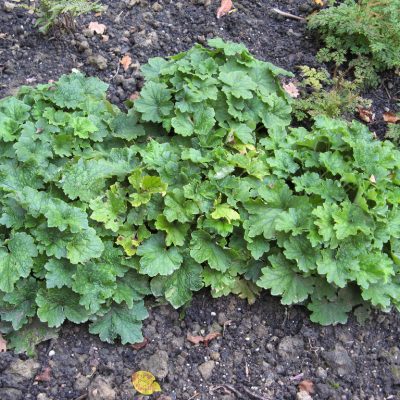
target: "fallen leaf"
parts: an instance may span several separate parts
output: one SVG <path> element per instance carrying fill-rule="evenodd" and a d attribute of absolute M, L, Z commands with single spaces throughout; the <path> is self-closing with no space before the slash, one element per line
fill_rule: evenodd
<path fill-rule="evenodd" d="M 385 122 L 392 123 L 396 123 L 400 121 L 400 116 L 390 112 L 384 112 L 383 114 L 383 118 Z"/>
<path fill-rule="evenodd" d="M 127 71 L 132 63 L 132 58 L 128 55 L 124 55 L 120 61 L 120 63 L 123 67 L 124 70 Z"/>
<path fill-rule="evenodd" d="M 143 338 L 145 339 L 143 341 L 139 343 L 133 344 L 131 346 L 134 350 L 138 350 L 142 349 L 147 346 L 148 342 L 149 342 L 147 338 Z"/>
<path fill-rule="evenodd" d="M 160 392 L 162 387 L 157 383 L 153 374 L 147 371 L 136 371 L 132 376 L 132 383 L 135 389 L 142 394 L 146 395 L 150 395 L 156 392 Z"/>
<path fill-rule="evenodd" d="M 103 35 L 106 29 L 106 25 L 93 21 L 94 22 L 90 22 L 88 28 L 91 32 L 101 35 Z"/>
<path fill-rule="evenodd" d="M 300 94 L 298 89 L 294 83 L 292 82 L 290 82 L 286 84 L 282 84 L 283 89 L 288 93 L 290 97 L 295 98 L 297 98 L 299 95 Z"/>
<path fill-rule="evenodd" d="M 0 353 L 8 351 L 7 350 L 7 341 L 3 338 L 1 334 L 0 335 Z"/>
<path fill-rule="evenodd" d="M 42 372 L 35 377 L 35 381 L 42 382 L 49 382 L 51 379 L 51 369 L 50 367 L 46 367 Z"/>
<path fill-rule="evenodd" d="M 324 5 L 324 1 L 322 0 L 313 0 L 316 5 L 323 7 Z"/>
<path fill-rule="evenodd" d="M 375 115 L 371 110 L 363 108 L 359 108 L 358 111 L 360 119 L 368 123 L 372 122 L 375 118 Z"/>
<path fill-rule="evenodd" d="M 210 333 L 205 336 L 197 336 L 191 335 L 189 332 L 187 335 L 187 340 L 193 344 L 205 343 L 205 346 L 208 346 L 209 342 L 222 335 L 218 332 L 213 332 L 211 333 Z"/>
<path fill-rule="evenodd" d="M 221 4 L 217 11 L 217 17 L 218 19 L 227 14 L 232 10 L 233 6 L 232 0 L 221 0 Z"/>
<path fill-rule="evenodd" d="M 314 384 L 312 381 L 308 380 L 304 380 L 299 383 L 299 389 L 300 391 L 304 391 L 310 394 L 314 393 Z"/>
<path fill-rule="evenodd" d="M 221 336 L 221 333 L 217 332 L 207 334 L 204 338 L 204 342 L 205 346 L 208 346 L 208 343 L 218 337 Z"/>
<path fill-rule="evenodd" d="M 193 344 L 198 344 L 204 342 L 204 337 L 202 336 L 194 336 L 189 333 L 187 335 L 187 340 Z"/>

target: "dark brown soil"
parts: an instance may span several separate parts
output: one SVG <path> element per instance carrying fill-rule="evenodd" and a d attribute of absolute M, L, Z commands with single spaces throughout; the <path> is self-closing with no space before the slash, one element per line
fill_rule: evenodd
<path fill-rule="evenodd" d="M 165 396 L 153 395 L 152 399 L 166 400 L 309 399 L 298 394 L 298 384 L 305 379 L 314 383 L 313 399 L 378 400 L 400 398 L 400 323 L 398 314 L 376 313 L 364 327 L 351 320 L 347 325 L 334 327 L 316 326 L 309 321 L 306 310 L 300 307 L 287 308 L 266 294 L 251 307 L 235 297 L 214 300 L 204 291 L 197 295 L 183 317 L 168 307 L 154 307 L 143 331 L 149 342 L 145 348 L 136 351 L 131 346 L 110 345 L 87 333 L 87 326 L 64 325 L 58 339 L 39 345 L 37 361 L 9 352 L 0 354 L 0 400 L 75 400 L 79 399 L 116 400 L 141 399 L 133 390 L 130 375 L 140 369 L 151 370 L 158 378 Z M 185 1 L 160 0 L 156 1 L 139 0 L 135 6 L 133 0 L 115 1 L 103 0 L 109 9 L 101 16 L 88 16 L 78 20 L 78 33 L 55 33 L 49 37 L 42 36 L 33 28 L 34 17 L 21 8 L 6 11 L 5 2 L 0 0 L 0 97 L 13 93 L 18 86 L 48 81 L 77 68 L 90 75 L 95 75 L 110 83 L 109 98 L 119 105 L 143 85 L 138 67 L 150 57 L 170 55 L 189 48 L 196 42 L 205 43 L 206 39 L 217 36 L 245 43 L 255 55 L 294 72 L 299 65 L 317 66 L 314 56 L 318 47 L 302 22 L 280 17 L 271 11 L 272 6 L 304 17 L 314 9 L 314 3 L 301 0 L 243 0 L 236 4 L 237 11 L 219 20 L 215 17 L 218 1 L 199 0 Z M 364 94 L 373 100 L 378 122 L 370 127 L 378 132 L 385 130 L 380 116 L 386 108 L 394 110 L 396 99 L 400 98 L 400 78 L 387 73 L 378 89 Z M 217 330 L 223 335 L 206 346 L 191 344 L 186 338 L 187 333 L 203 335 Z M 91 20 L 106 24 L 108 41 L 90 33 L 86 28 Z M 52 370 L 50 382 L 35 381 L 35 376 L 48 367 Z M 125 72 L 118 62 L 125 54 L 132 56 L 133 66 Z"/>

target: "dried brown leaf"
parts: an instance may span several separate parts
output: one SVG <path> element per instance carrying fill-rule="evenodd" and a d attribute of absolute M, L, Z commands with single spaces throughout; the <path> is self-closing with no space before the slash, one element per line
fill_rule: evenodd
<path fill-rule="evenodd" d="M 0 335 L 0 353 L 8 351 L 7 350 L 7 341 L 3 338 L 1 334 Z"/>
<path fill-rule="evenodd" d="M 308 380 L 304 380 L 300 382 L 298 387 L 300 391 L 304 391 L 310 394 L 314 393 L 314 384 L 312 381 Z"/>
<path fill-rule="evenodd" d="M 187 336 L 187 340 L 193 344 L 198 344 L 204 342 L 204 337 L 202 336 L 195 336 L 188 333 Z"/>
<path fill-rule="evenodd" d="M 139 343 L 133 344 L 130 346 L 135 350 L 140 350 L 146 347 L 149 341 L 147 338 L 146 339 L 145 337 L 143 341 Z"/>
<path fill-rule="evenodd" d="M 290 97 L 295 98 L 297 98 L 299 95 L 300 94 L 298 89 L 294 83 L 292 82 L 290 82 L 286 84 L 282 84 L 283 89 L 288 93 Z"/>
<path fill-rule="evenodd" d="M 218 337 L 221 336 L 221 333 L 217 332 L 213 332 L 208 334 L 204 337 L 204 343 L 207 347 L 208 345 L 208 343 Z"/>
<path fill-rule="evenodd" d="M 35 381 L 42 382 L 49 382 L 51 379 L 51 369 L 50 367 L 46 367 L 42 372 L 35 377 Z"/>
<path fill-rule="evenodd" d="M 189 332 L 187 335 L 187 340 L 193 344 L 205 343 L 203 344 L 206 346 L 208 346 L 209 342 L 222 335 L 218 332 L 212 332 L 204 336 L 199 336 L 191 335 Z"/>
<path fill-rule="evenodd" d="M 384 112 L 383 114 L 383 118 L 385 122 L 392 123 L 396 123 L 400 121 L 400 119 L 399 115 L 397 115 L 391 112 Z"/>
<path fill-rule="evenodd" d="M 375 114 L 371 111 L 373 110 L 363 108 L 359 108 L 358 111 L 360 119 L 368 123 L 372 122 L 375 118 Z"/>
<path fill-rule="evenodd" d="M 132 63 L 132 58 L 128 55 L 124 55 L 120 61 L 120 63 L 123 67 L 124 70 L 127 71 Z"/>
<path fill-rule="evenodd" d="M 91 32 L 101 35 L 103 35 L 106 29 L 106 25 L 99 23 L 95 21 L 91 21 L 93 22 L 90 22 L 88 28 Z"/>
<path fill-rule="evenodd" d="M 217 11 L 217 17 L 218 19 L 227 14 L 232 10 L 233 6 L 232 0 L 221 0 L 221 4 Z"/>

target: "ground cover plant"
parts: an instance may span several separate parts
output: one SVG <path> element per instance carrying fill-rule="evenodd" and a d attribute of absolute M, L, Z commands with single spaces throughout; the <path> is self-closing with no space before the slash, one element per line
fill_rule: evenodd
<path fill-rule="evenodd" d="M 359 83 L 368 86 L 376 86 L 379 82 L 377 73 L 390 69 L 400 68 L 400 33 L 398 28 L 400 24 L 400 0 L 383 0 L 379 1 L 371 0 L 347 0 L 342 2 L 332 1 L 329 7 L 309 17 L 308 25 L 312 29 L 317 30 L 325 46 L 319 51 L 318 56 L 321 61 L 334 62 L 337 68 L 341 66 L 352 72 Z"/>
<path fill-rule="evenodd" d="M 371 305 L 387 310 L 399 304 L 400 294 L 398 275 L 400 226 L 399 199 L 399 153 L 390 142 L 377 142 L 363 125 L 319 117 L 310 131 L 303 128 L 289 129 L 292 102 L 281 86 L 278 76 L 291 74 L 270 64 L 257 60 L 241 45 L 214 39 L 209 42 L 213 50 L 199 46 L 169 59 L 154 58 L 142 69 L 146 82 L 141 95 L 125 114 L 104 99 L 106 85 L 95 78 L 86 78 L 76 72 L 55 83 L 22 89 L 17 96 L 0 101 L 0 135 L 3 150 L 0 160 L 1 247 L 0 260 L 0 277 L 2 331 L 28 329 L 30 320 L 57 328 L 66 319 L 76 323 L 90 321 L 89 330 L 108 342 L 120 337 L 123 343 L 141 341 L 141 322 L 147 315 L 142 298 L 149 294 L 164 298 L 176 308 L 189 302 L 193 292 L 204 286 L 210 287 L 214 297 L 234 293 L 252 302 L 262 288 L 282 297 L 282 304 L 305 303 L 312 312 L 311 319 L 322 324 L 345 323 L 348 312 L 355 307 L 363 311 Z"/>
<path fill-rule="evenodd" d="M 71 31 L 75 29 L 75 21 L 76 17 L 92 12 L 99 12 L 103 10 L 103 8 L 98 1 L 84 0 L 39 0 L 37 5 L 35 4 L 32 9 L 37 13 L 38 17 L 36 24 L 41 32 L 46 33 L 55 28 L 69 30 Z"/>

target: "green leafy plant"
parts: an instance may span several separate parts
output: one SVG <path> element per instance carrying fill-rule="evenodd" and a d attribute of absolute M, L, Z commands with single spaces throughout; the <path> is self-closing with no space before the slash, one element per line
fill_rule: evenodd
<path fill-rule="evenodd" d="M 17 97 L 10 97 L 0 100 L 0 138 L 2 151 L 0 157 L 0 313 L 3 331 L 23 329 L 9 341 L 17 348 L 24 347 L 36 337 L 47 337 L 40 322 L 36 320 L 36 316 L 51 328 L 57 328 L 67 319 L 76 323 L 91 321 L 90 330 L 101 335 L 103 340 L 111 341 L 119 335 L 124 343 L 142 340 L 140 321 L 147 316 L 142 297 L 150 292 L 146 277 L 138 275 L 116 244 L 113 233 L 90 219 L 89 201 L 104 192 L 109 182 L 131 172 L 136 163 L 133 152 L 121 136 L 119 128 L 111 129 L 115 122 L 127 117 L 105 99 L 106 84 L 95 78 L 86 78 L 78 72 L 63 77 L 57 82 L 32 88 L 23 86 Z M 32 319 L 36 329 L 30 328 Z"/>
<path fill-rule="evenodd" d="M 339 117 L 350 119 L 354 116 L 354 112 L 359 108 L 367 108 L 371 105 L 369 101 L 361 97 L 359 85 L 356 81 L 352 81 L 346 80 L 340 72 L 337 77 L 331 77 L 327 70 L 322 69 L 318 70 L 305 66 L 300 67 L 302 78 L 298 86 L 301 90 L 301 96 L 297 101 L 293 103 L 294 115 L 297 120 L 302 121 L 320 115 L 325 115 L 332 118 Z"/>
<path fill-rule="evenodd" d="M 99 12 L 103 10 L 103 8 L 99 3 L 99 1 L 85 0 L 39 0 L 38 6 L 33 8 L 39 16 L 35 25 L 39 26 L 41 32 L 45 33 L 54 28 L 66 29 L 71 31 L 75 29 L 75 21 L 76 17 L 93 12 Z"/>
<path fill-rule="evenodd" d="M 347 70 L 353 70 L 356 79 L 368 86 L 374 86 L 378 84 L 378 73 L 388 69 L 395 69 L 400 67 L 400 32 L 398 28 L 400 24 L 400 0 L 346 0 L 342 2 L 336 2 L 330 7 L 310 16 L 308 23 L 310 28 L 318 31 L 324 43 L 324 47 L 319 51 L 318 56 L 321 61 L 335 62 L 336 67 L 345 66 Z"/>
<path fill-rule="evenodd" d="M 319 116 L 312 131 L 301 128 L 289 130 L 291 101 L 280 85 L 279 76 L 288 72 L 256 59 L 241 45 L 216 39 L 209 41 L 212 50 L 199 46 L 166 60 L 157 57 L 142 68 L 146 81 L 140 97 L 125 114 L 104 99 L 105 84 L 94 78 L 86 78 L 76 72 L 54 83 L 33 88 L 22 88 L 18 96 L 0 100 L 0 136 L 2 151 L 0 158 L 0 331 L 20 330 L 24 337 L 46 336 L 38 327 L 58 328 L 66 319 L 76 323 L 89 321 L 89 331 L 110 342 L 119 336 L 124 344 L 141 341 L 141 321 L 148 315 L 142 299 L 148 294 L 164 298 L 176 308 L 186 305 L 195 291 L 206 285 L 216 297 L 234 293 L 252 302 L 263 288 L 282 297 L 282 304 L 306 304 L 312 312 L 311 319 L 322 324 L 345 323 L 348 312 L 359 305 L 367 311 L 369 303 L 384 310 L 399 305 L 400 295 L 398 272 L 400 241 L 399 153 L 390 142 L 375 142 L 365 126 Z M 11 342 L 20 349 L 28 342 L 14 337 Z"/>

